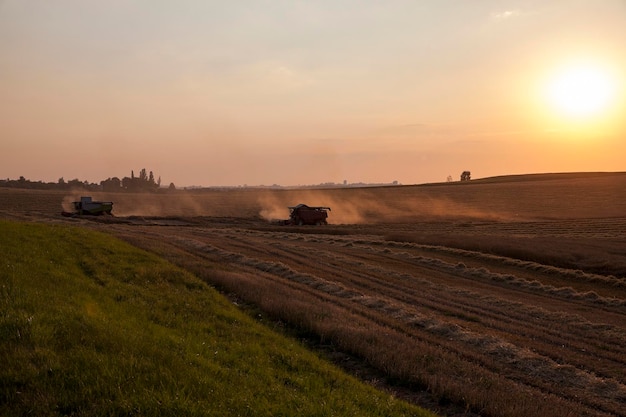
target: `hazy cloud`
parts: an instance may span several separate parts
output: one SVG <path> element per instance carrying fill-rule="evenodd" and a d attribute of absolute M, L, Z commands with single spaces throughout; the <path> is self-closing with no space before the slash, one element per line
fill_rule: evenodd
<path fill-rule="evenodd" d="M 492 20 L 499 21 L 503 21 L 509 19 L 518 17 L 521 15 L 521 11 L 515 9 L 513 10 L 506 10 L 502 11 L 492 12 L 490 16 Z"/>

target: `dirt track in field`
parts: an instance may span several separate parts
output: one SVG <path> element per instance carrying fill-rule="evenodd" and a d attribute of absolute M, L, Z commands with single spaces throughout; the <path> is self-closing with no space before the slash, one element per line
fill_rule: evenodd
<path fill-rule="evenodd" d="M 447 415 L 462 415 L 457 407 L 466 408 L 468 415 L 501 416 L 626 416 L 626 276 L 620 273 L 626 262 L 626 210 L 626 198 L 614 193 L 626 190 L 624 175 L 617 180 L 587 178 L 567 181 L 561 178 L 533 185 L 516 183 L 518 195 L 524 189 L 525 201 L 511 201 L 511 189 L 503 183 L 476 185 L 472 193 L 484 196 L 472 203 L 467 195 L 456 198 L 454 188 L 436 201 L 447 201 L 447 210 L 469 209 L 446 216 L 429 208 L 432 217 L 400 215 L 386 222 L 379 202 L 361 211 L 350 209 L 356 224 L 333 224 L 323 227 L 285 227 L 271 224 L 260 215 L 274 211 L 261 203 L 283 204 L 288 193 L 267 194 L 248 201 L 240 191 L 229 207 L 226 199 L 214 200 L 213 215 L 183 216 L 174 211 L 168 216 L 124 216 L 100 219 L 57 219 L 43 212 L 38 214 L 49 221 L 80 224 L 101 229 L 158 253 L 191 270 L 209 282 L 266 311 L 270 316 L 318 335 L 336 349 L 360 358 L 385 376 L 417 391 L 427 389 L 440 403 L 425 404 Z M 377 191 L 388 212 L 405 213 L 410 201 L 424 199 L 419 190 L 402 188 Z M 336 190 L 313 204 L 332 205 L 331 219 L 353 197 Z M 396 351 L 398 357 L 380 358 L 378 348 Z M 5 217 L 29 218 L 28 214 L 4 209 Z M 378 214 L 378 222 L 363 222 L 369 212 Z M 431 190 L 427 190 L 430 206 L 437 206 Z M 377 190 L 352 191 L 362 197 Z M 556 202 L 549 197 L 559 189 L 561 198 Z M 311 313 L 288 310 L 292 304 Z M 315 193 L 308 191 L 306 197 L 315 199 Z M 451 401 L 457 408 L 442 407 Z"/>

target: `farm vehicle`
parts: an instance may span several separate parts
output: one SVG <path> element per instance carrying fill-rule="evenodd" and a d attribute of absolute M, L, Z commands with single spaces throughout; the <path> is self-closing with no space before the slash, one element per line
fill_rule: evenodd
<path fill-rule="evenodd" d="M 288 225 L 320 225 L 327 224 L 328 211 L 331 211 L 330 207 L 311 207 L 304 204 L 297 204 L 299 205 L 287 207 L 290 211 L 290 215 L 288 220 L 281 221 L 281 224 Z"/>
<path fill-rule="evenodd" d="M 102 215 L 106 214 L 111 215 L 112 211 L 113 202 L 93 201 L 92 197 L 86 196 L 88 197 L 81 197 L 79 201 L 72 202 L 74 210 L 73 212 L 62 212 L 63 215 L 68 217 L 78 215 Z"/>

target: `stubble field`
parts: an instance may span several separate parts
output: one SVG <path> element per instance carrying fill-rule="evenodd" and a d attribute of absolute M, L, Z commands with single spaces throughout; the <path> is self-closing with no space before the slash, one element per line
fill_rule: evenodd
<path fill-rule="evenodd" d="M 326 354 L 370 382 L 445 414 L 498 416 L 626 416 L 626 173 L 519 176 L 450 184 L 355 189 L 305 190 L 232 189 L 158 194 L 91 194 L 96 199 L 113 200 L 115 217 L 63 218 L 59 212 L 81 193 L 0 189 L 0 217 L 23 220 L 68 223 L 101 229 L 154 252 L 187 269 L 230 295 L 235 302 L 255 308 L 275 326 L 286 328 L 325 349 Z M 271 221 L 288 217 L 287 206 L 301 203 L 332 207 L 328 226 L 278 226 Z"/>

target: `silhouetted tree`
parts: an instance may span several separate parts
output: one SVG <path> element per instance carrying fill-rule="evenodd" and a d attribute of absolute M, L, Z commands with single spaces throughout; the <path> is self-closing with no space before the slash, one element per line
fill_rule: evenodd
<path fill-rule="evenodd" d="M 116 177 L 112 177 L 114 178 L 109 178 L 100 182 L 103 191 L 107 191 L 112 192 L 120 191 L 122 185 L 120 179 Z"/>
<path fill-rule="evenodd" d="M 461 181 L 470 181 L 471 177 L 471 172 L 469 171 L 463 171 L 460 178 Z"/>
<path fill-rule="evenodd" d="M 156 191 L 160 188 L 161 182 L 161 177 L 156 182 L 154 173 L 151 170 L 148 175 L 146 169 L 142 169 L 139 177 L 135 177 L 134 171 L 131 171 L 131 177 L 124 177 L 121 181 L 118 177 L 109 178 L 98 183 L 91 183 L 86 180 L 82 181 L 77 178 L 67 181 L 62 176 L 55 182 L 32 181 L 22 176 L 15 180 L 8 178 L 0 180 L 0 187 L 18 188 L 27 189 L 57 189 L 61 190 L 72 189 L 77 189 L 95 191 L 107 191 L 116 192 L 121 190 L 144 191 Z"/>
<path fill-rule="evenodd" d="M 76 178 L 69 181 L 68 180 L 68 184 L 69 188 L 81 188 L 79 189 L 85 188 L 85 183 Z"/>
<path fill-rule="evenodd" d="M 159 182 L 155 182 L 155 177 L 153 171 L 148 172 L 145 168 L 141 169 L 138 177 L 134 177 L 134 171 L 131 171 L 131 178 L 125 177 L 121 180 L 121 185 L 123 189 L 131 191 L 156 191 L 160 186 L 160 177 Z"/>

